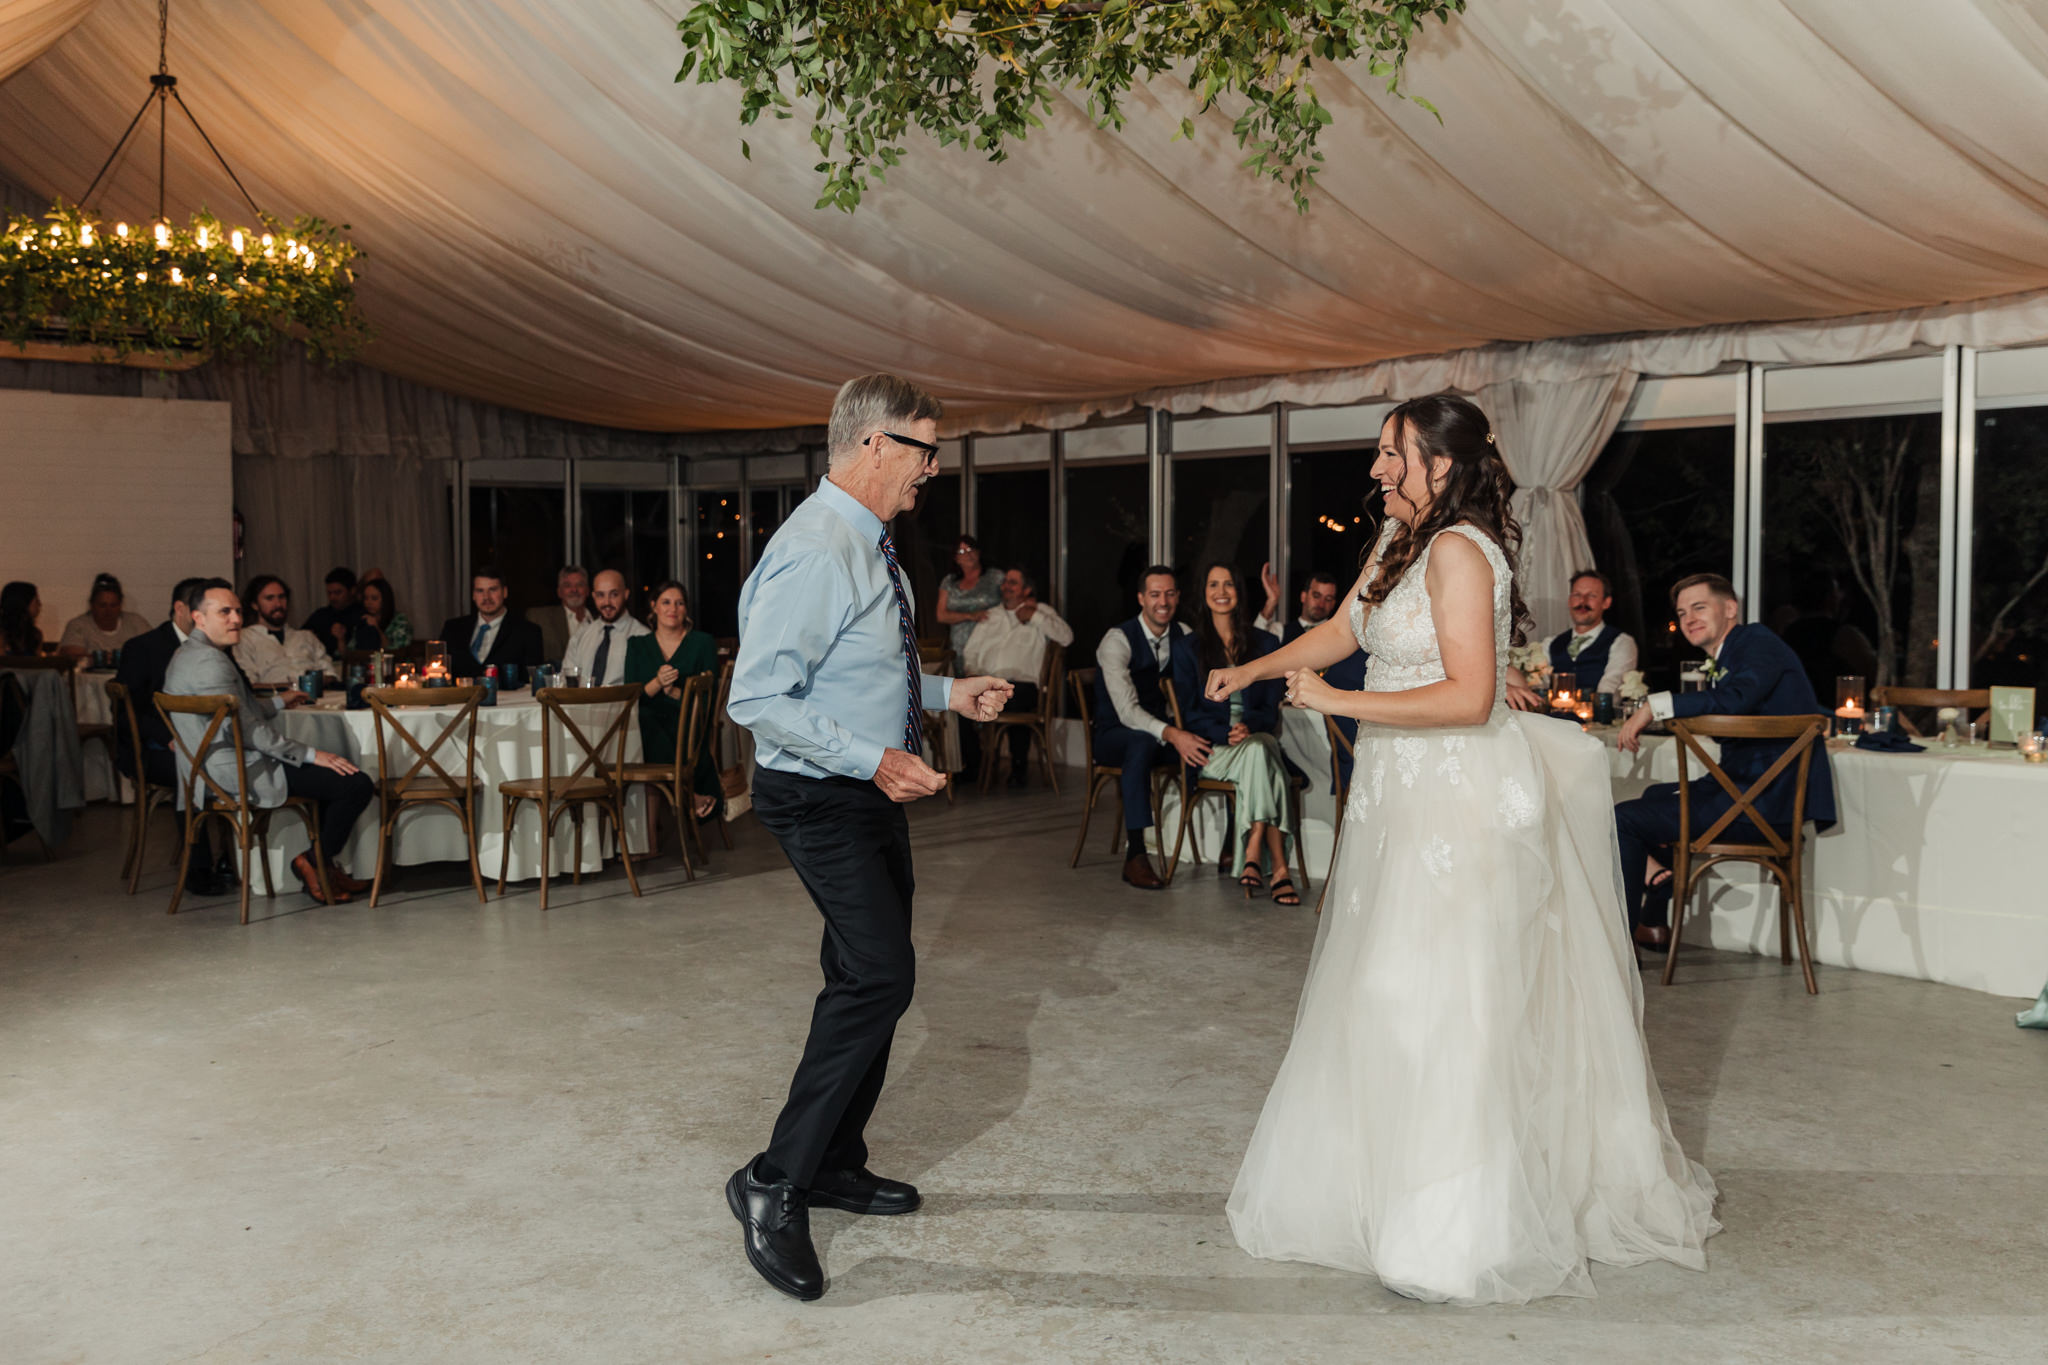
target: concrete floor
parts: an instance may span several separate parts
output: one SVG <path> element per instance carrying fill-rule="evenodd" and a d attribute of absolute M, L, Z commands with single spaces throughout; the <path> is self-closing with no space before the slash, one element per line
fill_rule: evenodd
<path fill-rule="evenodd" d="M 116 890 L 117 812 L 96 808 L 54 865 L 14 847 L 0 877 L 0 1354 L 3 1361 L 1312 1361 L 2040 1361 L 2047 1350 L 2048 1036 L 2013 1029 L 2015 1002 L 1913 981 L 1825 969 L 1818 1000 L 1773 961 L 1691 954 L 1676 988 L 1649 987 L 1649 1031 L 1680 1139 L 1720 1180 L 1724 1223 L 1704 1275 L 1662 1266 L 1596 1272 L 1601 1297 L 1485 1311 L 1416 1305 L 1352 1274 L 1249 1260 L 1231 1242 L 1222 1203 L 1288 1031 L 1313 931 L 1311 914 L 1246 903 L 1209 871 L 1192 868 L 1163 896 L 1123 889 L 1098 831 L 1080 872 L 1066 868 L 1079 801 L 1033 790 L 917 807 L 921 984 L 871 1136 L 877 1169 L 921 1184 L 927 1207 L 908 1219 L 816 1215 L 831 1291 L 811 1306 L 772 1293 L 745 1264 L 720 1184 L 763 1140 L 798 1050 L 816 983 L 816 916 L 764 832 L 745 819 L 710 877 L 686 886 L 674 863 L 649 869 L 638 901 L 615 870 L 538 908 L 531 884 L 483 907 L 443 869 L 408 871 L 380 909 L 256 901 L 260 923 L 239 927 L 230 900 L 165 917 L 169 869 L 155 866 L 135 899 Z"/>

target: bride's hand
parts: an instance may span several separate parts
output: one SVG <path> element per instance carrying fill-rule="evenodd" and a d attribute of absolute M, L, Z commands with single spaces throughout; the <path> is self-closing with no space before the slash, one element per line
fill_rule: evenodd
<path fill-rule="evenodd" d="M 1303 668 L 1286 676 L 1288 703 L 1298 708 L 1327 714 L 1339 691 L 1330 685 L 1315 670 Z"/>
<path fill-rule="evenodd" d="M 1234 693 L 1243 689 L 1245 684 L 1238 678 L 1239 670 L 1228 668 L 1214 670 L 1210 673 L 1204 694 L 1206 699 L 1212 701 L 1225 701 Z"/>

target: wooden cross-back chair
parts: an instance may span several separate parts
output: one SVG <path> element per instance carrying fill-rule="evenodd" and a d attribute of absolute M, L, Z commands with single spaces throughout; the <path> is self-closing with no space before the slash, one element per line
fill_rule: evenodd
<path fill-rule="evenodd" d="M 0 727 L 6 727 L 7 732 L 0 736 L 0 780 L 12 785 L 22 792 L 24 804 L 27 800 L 27 789 L 23 783 L 18 760 L 11 751 L 20 728 L 26 721 L 28 706 L 24 690 L 11 672 L 0 671 Z M 38 830 L 31 828 L 46 862 L 51 860 L 51 849 Z M 5 841 L 4 831 L 0 831 L 0 858 L 4 858 Z M 12 663 L 0 661 L 0 665 L 11 669 Z"/>
<path fill-rule="evenodd" d="M 1094 751 L 1092 723 L 1093 691 L 1099 672 L 1096 668 L 1071 670 L 1067 676 L 1084 738 L 1086 762 L 1086 797 L 1083 820 L 1069 865 L 1077 868 L 1093 814 L 1105 784 L 1119 788 L 1123 772 L 1122 766 L 1099 763 Z M 1171 779 L 1169 769 L 1156 768 L 1148 780 L 1154 828 L 1158 826 L 1159 789 L 1162 783 Z M 1109 852 L 1116 853 L 1127 834 L 1127 818 L 1119 818 L 1114 825 Z M 1119 792 L 1119 815 L 1123 817 Z"/>
<path fill-rule="evenodd" d="M 644 785 L 661 795 L 675 822 L 687 880 L 695 880 L 691 851 L 694 844 L 698 856 L 708 862 L 695 811 L 694 777 L 710 732 L 710 715 L 717 677 L 708 671 L 683 679 L 674 753 L 664 759 L 625 764 L 618 777 L 625 786 Z M 658 851 L 659 820 L 650 806 L 648 857 Z"/>
<path fill-rule="evenodd" d="M 1045 777 L 1054 795 L 1059 791 L 1055 766 L 1052 760 L 1051 727 L 1064 675 L 1065 647 L 1048 642 L 1039 667 L 1037 703 L 1032 710 L 998 715 L 993 721 L 983 723 L 982 761 L 979 782 L 980 791 L 987 792 L 1001 756 L 998 750 L 1006 746 L 1002 737 L 1005 729 L 1024 727 L 1038 747 Z"/>
<path fill-rule="evenodd" d="M 127 879 L 127 894 L 136 894 L 141 869 L 146 850 L 148 823 L 158 805 L 175 801 L 177 788 L 151 782 L 147 776 L 139 719 L 132 696 L 124 685 L 114 680 L 104 683 L 117 725 L 123 728 L 129 737 L 134 766 L 128 775 L 133 786 L 134 798 L 127 842 L 127 853 L 121 874 Z"/>
<path fill-rule="evenodd" d="M 1356 761 L 1353 739 L 1347 738 L 1333 716 L 1324 715 L 1326 732 L 1330 746 L 1332 790 L 1335 798 L 1333 839 L 1330 861 L 1323 888 L 1317 895 L 1316 914 L 1321 914 L 1332 876 L 1346 821 L 1349 786 L 1345 773 L 1345 759 Z"/>
<path fill-rule="evenodd" d="M 1807 782 L 1816 751 L 1826 735 L 1828 718 L 1821 715 L 1797 716 L 1703 716 L 1666 722 L 1678 742 L 1679 835 L 1674 847 L 1672 922 L 1662 981 L 1668 986 L 1673 980 L 1685 913 L 1699 879 L 1712 867 L 1723 862 L 1746 862 L 1760 867 L 1776 881 L 1781 891 L 1779 918 L 1781 962 L 1792 962 L 1791 937 L 1796 934 L 1799 960 L 1807 993 L 1817 994 L 1805 919 L 1803 861 Z M 1740 787 L 1700 742 L 1700 738 L 1784 740 L 1788 745 L 1772 765 L 1746 788 Z M 1731 800 L 1730 808 L 1703 831 L 1694 832 L 1688 759 L 1696 759 Z M 1756 802 L 1788 771 L 1795 783 L 1793 813 L 1788 829 L 1782 831 L 1758 812 Z M 1753 831 L 1762 842 L 1739 837 Z"/>
<path fill-rule="evenodd" d="M 272 815 L 278 809 L 294 811 L 305 821 L 323 901 L 333 903 L 315 803 L 304 797 L 288 796 L 281 807 L 251 806 L 245 745 L 239 714 L 239 699 L 232 695 L 173 696 L 159 691 L 153 701 L 186 768 L 178 790 L 184 825 L 179 865 L 168 914 L 176 914 L 184 892 L 192 852 L 209 818 L 225 820 L 235 832 L 240 856 L 240 921 L 248 924 L 253 847 L 262 868 L 266 898 L 276 894 L 267 856 L 267 838 Z M 231 792 L 206 770 L 200 757 L 210 752 L 223 727 L 231 734 L 237 787 Z M 203 717 L 208 722 L 196 747 L 187 745 L 172 717 L 179 715 Z"/>
<path fill-rule="evenodd" d="M 1988 710 L 1990 703 L 1990 689 L 1947 689 L 1892 687 L 1874 687 L 1869 696 L 1869 708 L 1889 705 L 1896 709 L 1898 725 L 1906 734 L 1915 738 L 1925 737 L 1908 713 L 1909 709 L 1924 709 L 1934 713 L 1943 708 L 1952 707 L 1971 713 L 1980 713 Z"/>
<path fill-rule="evenodd" d="M 1233 826 L 1237 826 L 1236 817 L 1237 789 L 1235 783 L 1221 779 L 1198 777 L 1191 782 L 1187 765 L 1177 761 L 1167 780 L 1179 784 L 1180 813 L 1173 850 L 1164 879 L 1170 884 L 1177 869 L 1184 838 L 1188 841 L 1198 864 L 1203 858 L 1198 834 L 1191 832 L 1192 806 L 1205 795 L 1214 794 L 1225 796 L 1231 806 Z M 1301 799 L 1305 781 L 1289 768 L 1286 773 L 1288 781 L 1288 823 L 1296 851 L 1296 863 L 1302 862 Z M 1162 679 L 1160 684 L 1176 728 L 1185 729 L 1182 709 L 1172 679 Z M 1305 897 L 1310 879 L 1303 865 L 1297 892 Z"/>
<path fill-rule="evenodd" d="M 542 708 L 542 776 L 499 783 L 503 809 L 503 836 L 498 892 L 505 895 L 510 844 L 519 810 L 526 801 L 536 804 L 540 821 L 540 908 L 547 909 L 552 836 L 561 815 L 568 811 L 577 831 L 571 883 L 580 885 L 584 805 L 598 807 L 600 840 L 605 816 L 610 815 L 620 855 L 634 896 L 641 895 L 624 831 L 622 770 L 628 722 L 635 716 L 641 685 L 629 684 L 602 688 L 543 688 L 535 696 Z M 594 743 L 568 712 L 571 707 L 616 707 Z M 581 756 L 567 775 L 555 774 L 553 735 L 559 725 L 566 740 L 565 757 Z"/>
<path fill-rule="evenodd" d="M 373 714 L 377 755 L 379 812 L 377 862 L 369 906 L 376 908 L 390 866 L 396 827 L 404 812 L 438 806 L 454 813 L 461 823 L 473 884 L 480 901 L 487 901 L 476 850 L 475 803 L 483 784 L 475 775 L 476 712 L 486 689 L 479 686 L 365 688 L 362 694 Z M 455 707 L 456 711 L 427 744 L 395 713 Z M 443 750 L 460 741 L 460 776 L 443 765 Z"/>

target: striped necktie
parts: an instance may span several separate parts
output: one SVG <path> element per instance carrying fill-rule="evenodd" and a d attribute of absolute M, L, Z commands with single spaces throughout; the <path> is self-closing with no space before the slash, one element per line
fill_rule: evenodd
<path fill-rule="evenodd" d="M 891 537 L 884 528 L 878 543 L 884 557 L 899 615 L 900 632 L 903 645 L 908 693 L 903 747 L 911 754 L 920 754 L 922 745 L 921 660 L 913 625 L 912 613 L 901 578 L 900 568 Z"/>

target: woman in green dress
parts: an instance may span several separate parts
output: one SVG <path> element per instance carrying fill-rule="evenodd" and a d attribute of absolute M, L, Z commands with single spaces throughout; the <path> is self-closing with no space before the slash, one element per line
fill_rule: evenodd
<path fill-rule="evenodd" d="M 1199 776 L 1234 783 L 1240 843 L 1232 867 L 1248 898 L 1266 886 L 1260 859 L 1268 857 L 1272 876 L 1270 895 L 1275 903 L 1291 906 L 1302 903 L 1286 862 L 1292 842 L 1286 831 L 1289 778 L 1278 737 L 1285 685 L 1269 679 L 1249 686 L 1222 700 L 1197 699 L 1191 708 L 1184 705 L 1184 727 L 1214 746 Z M 1205 609 L 1198 618 L 1197 645 L 1204 682 L 1215 670 L 1240 666 L 1279 647 L 1275 637 L 1252 626 L 1236 571 L 1228 564 L 1210 564 L 1202 579 Z"/>
<path fill-rule="evenodd" d="M 639 714 L 644 760 L 663 762 L 675 754 L 684 682 L 690 676 L 715 672 L 718 666 L 716 641 L 708 632 L 691 628 L 687 590 L 678 582 L 666 579 L 653 589 L 654 631 L 628 640 L 624 681 L 643 685 Z M 714 757 L 706 746 L 691 779 L 697 819 L 708 819 L 720 807 L 722 795 Z"/>

